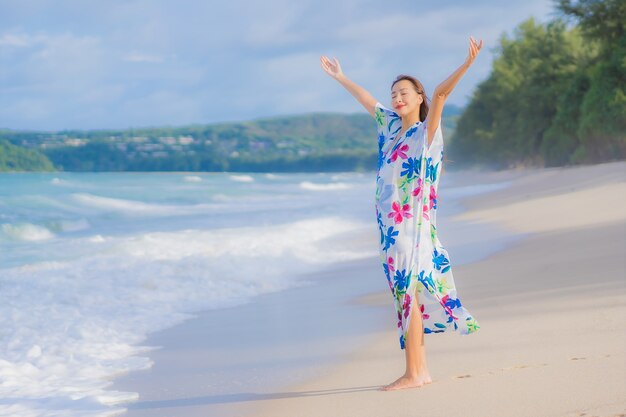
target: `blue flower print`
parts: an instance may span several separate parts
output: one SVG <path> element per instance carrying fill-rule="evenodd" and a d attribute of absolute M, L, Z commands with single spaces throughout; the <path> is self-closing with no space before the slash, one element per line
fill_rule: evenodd
<path fill-rule="evenodd" d="M 406 131 L 405 137 L 408 138 L 410 137 L 417 131 L 418 127 L 416 126 L 413 127 Z"/>
<path fill-rule="evenodd" d="M 426 179 L 430 180 L 431 183 L 434 183 L 436 179 L 436 174 L 437 168 L 436 170 L 437 165 L 433 166 L 432 159 L 431 157 L 428 157 L 426 163 L 426 168 L 425 175 Z"/>
<path fill-rule="evenodd" d="M 409 157 L 406 162 L 401 163 L 404 170 L 399 174 L 402 176 L 407 176 L 408 179 L 412 178 L 414 173 L 418 177 L 420 174 L 420 167 L 421 161 L 417 158 Z"/>
<path fill-rule="evenodd" d="M 432 255 L 432 260 L 434 267 L 442 273 L 446 273 L 450 268 L 450 264 L 449 260 L 443 252 L 438 252 L 436 248 L 435 248 Z"/>
<path fill-rule="evenodd" d="M 421 270 L 418 276 L 418 281 L 422 283 L 427 290 L 431 293 L 437 292 L 436 291 L 434 281 L 432 277 L 432 272 L 427 276 L 425 276 L 425 271 Z"/>
<path fill-rule="evenodd" d="M 396 289 L 396 294 L 402 295 L 405 294 L 410 282 L 411 272 L 407 273 L 406 269 L 400 270 L 396 270 L 394 278 L 394 286 Z"/>
<path fill-rule="evenodd" d="M 458 298 L 449 298 L 445 301 L 445 305 L 452 310 L 452 309 L 461 307 L 462 304 Z"/>
<path fill-rule="evenodd" d="M 384 225 L 382 221 L 382 215 L 379 211 L 377 214 L 378 228 L 379 226 L 380 236 L 380 244 L 382 245 L 384 242 L 385 236 L 384 229 Z"/>
<path fill-rule="evenodd" d="M 385 242 L 385 245 L 383 250 L 387 250 L 396 242 L 395 238 L 399 233 L 400 232 L 395 230 L 393 226 L 390 226 L 387 230 L 387 231 L 384 238 Z"/>
<path fill-rule="evenodd" d="M 396 326 L 400 334 L 399 342 L 402 349 L 406 348 L 409 320 L 413 307 L 412 300 L 420 293 L 421 326 L 424 333 L 430 334 L 457 331 L 460 335 L 476 332 L 480 326 L 458 299 L 449 254 L 438 239 L 437 212 L 441 205 L 446 203 L 439 196 L 439 184 L 444 152 L 441 132 L 437 130 L 430 144 L 425 121 L 409 125 L 403 134 L 402 119 L 390 109 L 376 102 L 377 132 L 373 139 L 378 141 L 379 149 L 375 193 L 376 216 L 380 242 L 379 248 L 386 284 L 391 291 L 397 317 Z"/>

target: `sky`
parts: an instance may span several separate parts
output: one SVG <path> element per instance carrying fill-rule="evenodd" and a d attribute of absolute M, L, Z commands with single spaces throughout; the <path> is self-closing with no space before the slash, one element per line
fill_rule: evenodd
<path fill-rule="evenodd" d="M 499 37 L 505 32 L 510 38 L 516 26 L 531 16 L 543 24 L 557 16 L 551 0 L 530 0 L 523 2 L 506 2 L 493 0 L 387 1 L 355 0 L 232 0 L 228 1 L 151 0 L 0 0 L 0 128 L 19 130 L 112 129 L 135 127 L 156 127 L 236 121 L 313 112 L 351 113 L 365 111 L 343 87 L 321 70 L 319 55 L 337 57 L 346 76 L 372 93 L 383 104 L 390 105 L 390 83 L 401 72 L 416 76 L 424 85 L 428 94 L 464 62 L 469 50 L 469 35 L 483 40 L 483 49 L 446 102 L 461 106 L 467 105 L 476 86 L 489 76 Z"/>

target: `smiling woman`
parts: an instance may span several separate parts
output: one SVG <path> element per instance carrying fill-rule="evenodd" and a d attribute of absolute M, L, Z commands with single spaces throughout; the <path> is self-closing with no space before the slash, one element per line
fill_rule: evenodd
<path fill-rule="evenodd" d="M 426 363 L 423 334 L 456 331 L 465 336 L 481 328 L 457 296 L 448 253 L 439 240 L 437 234 L 436 218 L 438 186 L 443 163 L 443 138 L 441 130 L 441 116 L 445 100 L 477 55 L 482 46 L 471 37 L 467 60 L 453 74 L 437 86 L 431 106 L 422 84 L 412 76 L 400 75 L 393 82 L 391 88 L 392 110 L 384 106 L 369 93 L 344 75 L 338 60 L 321 56 L 321 65 L 324 71 L 348 90 L 377 121 L 379 151 L 376 194 L 376 211 L 380 237 L 380 257 L 393 299 L 397 315 L 400 347 L 405 350 L 406 362 L 405 374 L 389 385 L 384 386 L 383 391 L 422 386 L 432 382 Z M 414 321 L 412 313 L 417 309 Z"/>

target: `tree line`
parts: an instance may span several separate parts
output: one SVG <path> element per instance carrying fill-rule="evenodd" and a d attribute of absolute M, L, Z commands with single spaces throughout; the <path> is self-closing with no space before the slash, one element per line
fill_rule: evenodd
<path fill-rule="evenodd" d="M 375 120 L 364 112 L 360 114 L 332 114 L 320 113 L 296 116 L 276 117 L 240 123 L 226 123 L 180 127 L 82 131 L 64 131 L 52 133 L 0 131 L 0 136 L 16 144 L 33 146 L 30 152 L 39 152 L 42 158 L 49 160 L 59 170 L 84 172 L 97 171 L 194 171 L 283 172 L 358 171 L 375 170 L 377 162 L 377 144 Z M 443 125 L 451 130 L 460 111 L 459 107 L 451 106 L 444 114 Z M 169 140 L 176 143 L 179 138 L 189 138 L 194 139 L 185 145 L 163 145 L 163 141 Z M 66 141 L 78 139 L 85 142 L 81 145 L 65 145 Z M 147 146 L 159 146 L 158 154 L 145 151 Z"/>
<path fill-rule="evenodd" d="M 622 0 L 582 0 L 577 2 L 562 0 L 555 5 L 562 15 L 546 24 L 538 24 L 532 17 L 515 28 L 512 38 L 502 34 L 491 73 L 476 89 L 469 104 L 459 119 L 449 150 L 449 157 L 460 165 L 488 165 L 499 169 L 519 165 L 544 166 L 557 166 L 594 163 L 624 159 L 626 155 L 626 35 L 624 28 L 626 20 L 626 3 Z M 568 21 L 577 23 L 568 29 Z"/>

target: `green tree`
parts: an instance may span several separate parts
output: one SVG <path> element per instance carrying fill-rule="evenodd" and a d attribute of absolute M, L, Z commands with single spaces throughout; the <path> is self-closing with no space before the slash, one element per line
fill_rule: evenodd
<path fill-rule="evenodd" d="M 580 39 L 577 33 L 568 32 L 563 21 L 557 20 L 543 25 L 530 18 L 516 27 L 511 39 L 505 34 L 501 36 L 490 77 L 479 85 L 467 109 L 460 117 L 450 150 L 451 158 L 460 162 L 478 162 L 503 167 L 519 163 L 542 163 L 541 148 L 545 133 L 550 127 L 557 112 L 558 97 L 566 90 L 571 77 L 576 71 L 579 58 Z"/>
<path fill-rule="evenodd" d="M 35 150 L 22 148 L 14 145 L 8 141 L 0 138 L 0 171 L 54 171 L 55 169 L 50 160 L 43 154 Z"/>

